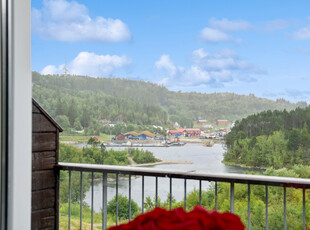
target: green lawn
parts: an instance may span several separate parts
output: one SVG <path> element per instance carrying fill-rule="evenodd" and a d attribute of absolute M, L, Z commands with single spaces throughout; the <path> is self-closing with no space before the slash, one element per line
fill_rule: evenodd
<path fill-rule="evenodd" d="M 59 139 L 61 140 L 59 141 L 70 141 L 83 143 L 88 142 L 88 141 L 91 136 L 64 136 L 60 135 Z M 114 137 L 107 134 L 100 134 L 100 136 L 97 136 L 100 142 L 108 142 L 110 141 L 110 137 Z"/>

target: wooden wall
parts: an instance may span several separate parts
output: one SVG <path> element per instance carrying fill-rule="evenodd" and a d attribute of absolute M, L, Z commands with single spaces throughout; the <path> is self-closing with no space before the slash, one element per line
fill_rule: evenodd
<path fill-rule="evenodd" d="M 59 130 L 57 127 L 40 107 L 33 101 L 32 110 L 32 223 L 31 229 L 58 229 L 58 185 L 57 180 L 58 174 L 54 167 L 58 161 L 59 137 Z"/>

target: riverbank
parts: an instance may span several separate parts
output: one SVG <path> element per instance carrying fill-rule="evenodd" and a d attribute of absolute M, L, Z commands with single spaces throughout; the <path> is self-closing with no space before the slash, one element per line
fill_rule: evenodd
<path fill-rule="evenodd" d="M 60 135 L 59 137 L 59 141 L 62 143 L 69 144 L 75 143 L 73 144 L 80 143 L 87 143 L 88 141 L 92 136 L 76 135 Z M 100 136 L 96 136 L 100 142 L 107 142 L 111 140 L 111 135 L 104 134 L 100 134 Z"/>
<path fill-rule="evenodd" d="M 249 166 L 241 164 L 236 164 L 235 162 L 231 162 L 225 161 L 223 159 L 222 163 L 229 166 L 241 167 L 242 168 L 252 169 L 267 170 L 267 168 L 255 166 Z"/>
<path fill-rule="evenodd" d="M 183 161 L 167 160 L 160 160 L 162 161 L 151 163 L 139 164 L 133 163 L 130 165 L 128 166 L 137 167 L 145 167 L 158 165 L 169 164 L 193 164 L 193 162 L 187 161 Z"/>
<path fill-rule="evenodd" d="M 70 144 L 87 143 L 88 141 L 92 136 L 60 136 L 60 142 L 66 144 Z M 215 143 L 224 143 L 224 141 L 223 140 L 215 139 L 202 139 L 195 137 L 180 137 L 179 140 L 180 142 L 189 143 L 200 143 L 202 144 L 208 140 L 211 140 Z M 154 147 L 158 147 L 163 146 L 164 148 L 163 140 L 127 140 L 134 144 L 138 144 L 136 145 L 143 144 L 147 145 L 142 147 L 151 147 L 150 144 Z M 99 142 L 105 143 L 109 143 L 111 139 L 111 136 L 106 134 L 102 134 L 99 136 L 97 136 Z M 172 141 L 176 141 L 176 139 L 172 137 L 172 138 L 169 139 Z M 134 147 L 138 147 L 140 146 L 136 146 Z"/>
<path fill-rule="evenodd" d="M 214 139 L 204 139 L 196 138 L 192 138 L 188 137 L 190 138 L 180 138 L 180 142 L 181 141 L 185 143 L 202 143 L 202 144 L 208 141 L 211 141 L 215 143 L 213 144 L 221 144 L 225 143 L 224 140 Z"/>

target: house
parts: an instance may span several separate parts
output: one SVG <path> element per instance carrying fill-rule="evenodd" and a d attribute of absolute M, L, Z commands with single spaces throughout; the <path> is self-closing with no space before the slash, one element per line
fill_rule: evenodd
<path fill-rule="evenodd" d="M 178 129 L 176 130 L 169 130 L 168 135 L 172 136 L 176 134 L 184 135 L 184 129 Z"/>
<path fill-rule="evenodd" d="M 44 109 L 33 99 L 32 102 L 32 198 L 33 196 L 32 203 L 31 228 L 34 229 L 58 229 L 58 213 L 52 212 L 50 211 L 59 209 L 57 201 L 59 196 L 59 192 L 55 186 L 55 182 L 58 176 L 54 167 L 58 161 L 59 145 L 59 132 L 63 131 L 62 129 Z"/>
<path fill-rule="evenodd" d="M 144 134 L 139 134 L 138 136 L 139 140 L 146 140 L 147 138 L 148 137 Z"/>
<path fill-rule="evenodd" d="M 126 136 L 122 133 L 120 133 L 116 135 L 115 139 L 118 140 L 125 140 Z"/>
<path fill-rule="evenodd" d="M 197 129 L 191 128 L 189 129 L 184 129 L 184 136 L 192 137 L 195 136 L 200 136 L 203 130 L 204 129 Z"/>
<path fill-rule="evenodd" d="M 132 132 L 128 132 L 124 134 L 127 139 L 137 139 L 135 137 L 139 136 L 137 135 L 139 134 L 134 131 L 130 131 Z"/>
<path fill-rule="evenodd" d="M 137 133 L 133 131 L 132 132 L 128 132 L 124 134 L 126 138 L 131 139 L 137 139 L 144 140 L 148 138 L 154 138 L 155 136 L 156 135 L 148 131 L 142 131 L 144 132 Z"/>
<path fill-rule="evenodd" d="M 144 135 L 148 138 L 154 138 L 155 134 L 152 133 L 148 131 L 142 131 L 144 132 L 140 132 L 139 135 L 139 136 Z"/>
<path fill-rule="evenodd" d="M 121 121 L 113 121 L 108 124 L 110 125 L 108 126 L 113 127 L 117 124 L 123 124 L 123 122 Z"/>
<path fill-rule="evenodd" d="M 197 120 L 196 123 L 202 125 L 209 123 L 206 121 L 208 120 Z"/>
<path fill-rule="evenodd" d="M 217 120 L 216 123 L 216 125 L 228 125 L 228 120 Z"/>

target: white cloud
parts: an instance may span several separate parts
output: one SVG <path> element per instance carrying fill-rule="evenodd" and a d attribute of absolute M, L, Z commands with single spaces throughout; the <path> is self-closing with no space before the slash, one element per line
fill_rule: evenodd
<path fill-rule="evenodd" d="M 174 74 L 171 74 L 171 69 L 165 68 L 169 75 L 169 77 L 165 76 L 160 82 L 168 86 L 176 85 L 187 86 L 209 85 L 210 86 L 222 87 L 224 83 L 236 81 L 243 82 L 252 82 L 256 80 L 253 75 L 261 74 L 265 73 L 261 69 L 240 59 L 237 54 L 233 51 L 228 49 L 222 50 L 218 52 L 207 52 L 203 49 L 199 49 L 192 52 L 192 62 L 191 66 L 187 69 L 183 69 L 183 71 L 178 71 L 178 66 L 177 68 L 169 58 L 169 63 L 172 63 L 175 71 Z"/>
<path fill-rule="evenodd" d="M 226 19 L 225 18 L 220 20 L 213 18 L 212 17 L 209 21 L 208 26 L 201 30 L 200 35 L 199 35 L 201 39 L 208 42 L 212 42 L 216 43 L 221 42 L 241 42 L 240 38 L 239 40 L 234 38 L 229 34 L 226 32 L 233 32 L 245 30 L 248 30 L 252 28 L 252 25 L 248 22 L 244 20 L 237 20 L 233 21 Z"/>
<path fill-rule="evenodd" d="M 226 19 L 218 20 L 214 18 L 211 18 L 209 21 L 209 26 L 216 29 L 224 31 L 235 31 L 248 30 L 252 28 L 252 25 L 248 22 L 244 20 L 237 20 L 233 21 Z"/>
<path fill-rule="evenodd" d="M 293 34 L 295 39 L 300 40 L 306 40 L 310 39 L 310 26 L 309 26 L 302 28 L 294 32 L 294 34 Z"/>
<path fill-rule="evenodd" d="M 198 66 L 196 65 L 192 65 L 189 70 L 186 71 L 185 77 L 186 78 L 182 80 L 187 80 L 182 84 L 193 85 L 206 84 L 210 82 L 212 79 L 209 72 L 202 69 Z"/>
<path fill-rule="evenodd" d="M 200 33 L 200 38 L 205 41 L 210 42 L 215 42 L 213 43 L 222 42 L 234 42 L 238 41 L 236 40 L 226 33 L 219 30 L 207 27 L 205 27 Z"/>
<path fill-rule="evenodd" d="M 119 19 L 104 18 L 102 17 L 91 18 L 88 14 L 88 10 L 85 6 L 74 1 L 69 2 L 64 0 L 47 0 L 43 1 L 43 8 L 40 10 L 33 8 L 32 11 L 32 29 L 34 33 L 46 39 L 71 42 L 78 41 L 112 42 L 119 42 L 131 40 L 131 34 L 129 28 Z"/>
<path fill-rule="evenodd" d="M 59 65 L 61 66 L 57 67 L 54 65 L 49 65 L 45 67 L 44 67 L 42 71 L 41 70 L 41 74 L 46 75 L 51 74 L 51 75 L 55 74 L 59 74 L 63 73 L 64 69 L 64 65 Z"/>
<path fill-rule="evenodd" d="M 66 67 L 69 74 L 80 75 L 84 75 L 98 77 L 110 76 L 113 71 L 120 69 L 126 68 L 132 61 L 125 56 L 109 55 L 98 55 L 94 53 L 86 52 L 80 52 L 77 57 L 72 60 Z M 47 66 L 40 72 L 43 74 L 62 74 L 64 70 L 64 64 L 57 67 L 52 65 Z"/>
<path fill-rule="evenodd" d="M 161 56 L 159 60 L 155 62 L 155 67 L 160 70 L 164 70 L 168 71 L 168 73 L 172 76 L 174 76 L 177 72 L 177 68 L 174 64 L 170 59 L 169 55 L 168 55 L 165 54 Z"/>
<path fill-rule="evenodd" d="M 211 71 L 212 70 L 218 71 L 228 69 L 240 69 L 238 70 L 250 68 L 252 67 L 249 64 L 242 60 L 240 60 L 234 51 L 227 49 L 214 53 L 208 53 L 203 50 L 205 49 L 198 49 L 200 50 L 195 50 L 192 54 L 194 62 L 202 67 Z M 197 56 L 197 53 L 199 53 L 199 56 Z"/>

